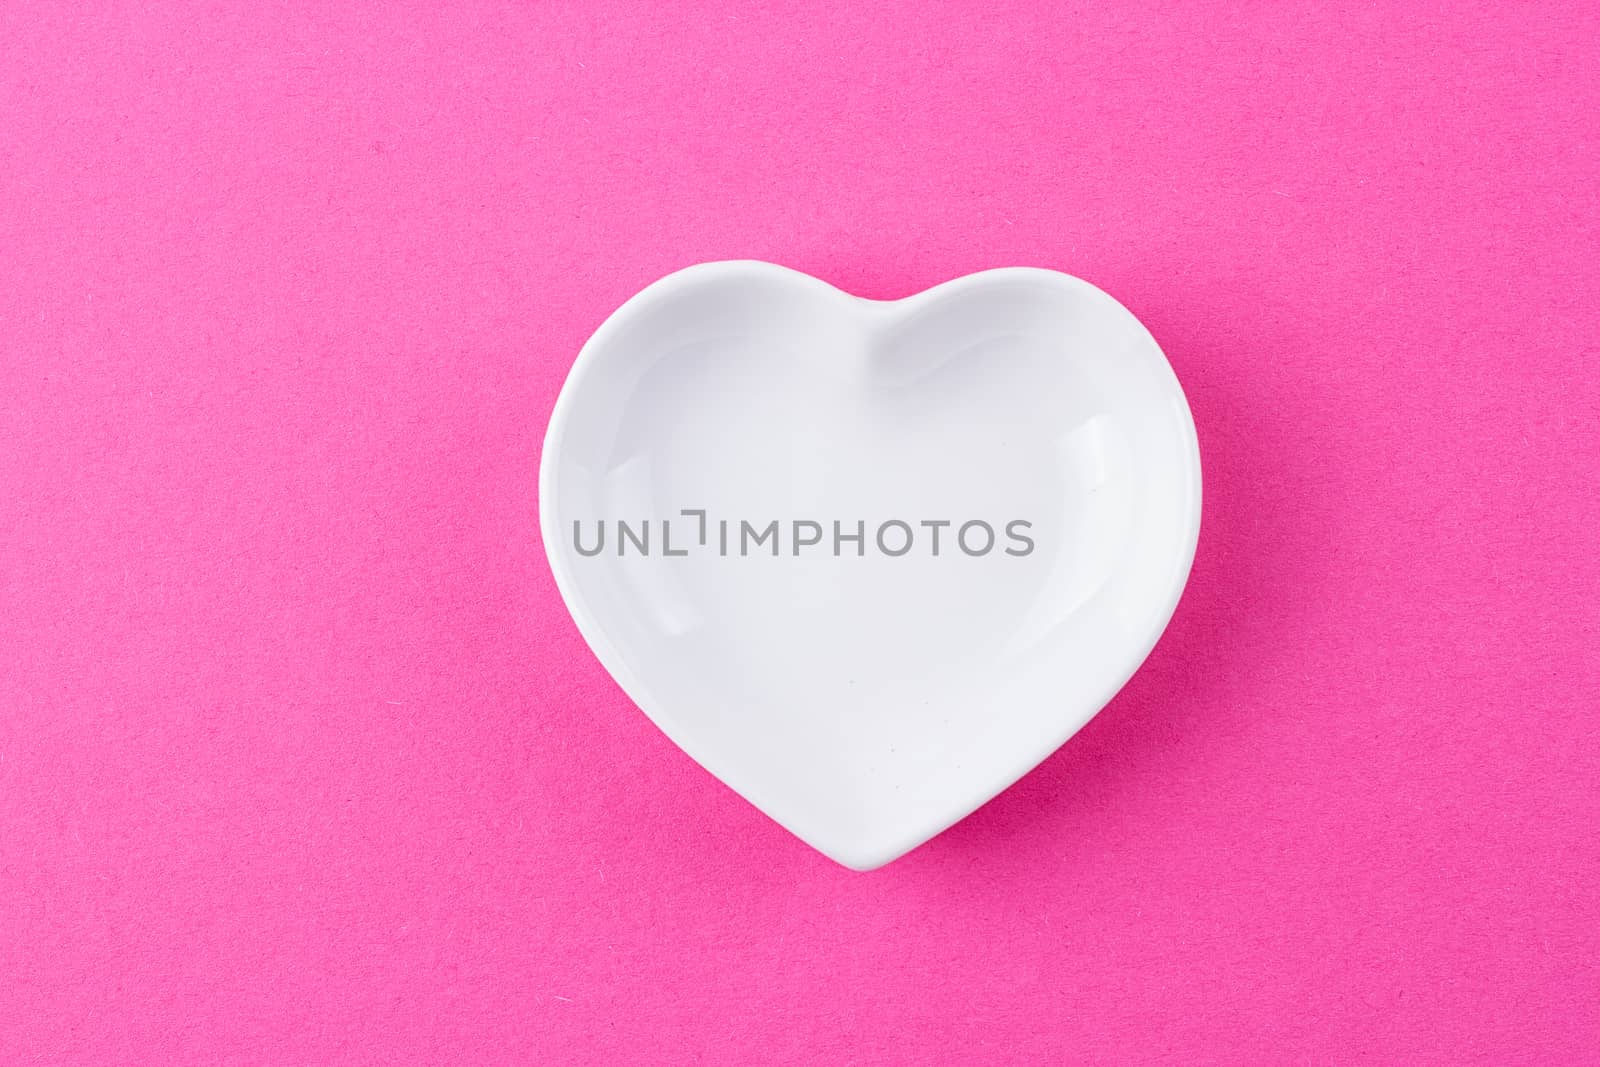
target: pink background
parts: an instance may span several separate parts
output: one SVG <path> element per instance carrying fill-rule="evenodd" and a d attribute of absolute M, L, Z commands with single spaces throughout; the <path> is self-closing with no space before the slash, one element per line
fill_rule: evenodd
<path fill-rule="evenodd" d="M 668 15 L 641 3 L 441 4 L 288 13 L 265 6 L 22 3 L 0 14 L 0 1061 L 29 1063 L 445 1063 L 1600 1062 L 1600 345 L 1599 17 L 1593 4 L 977 4 L 707 5 Z M 1039 770 L 953 830 L 884 871 L 852 875 L 796 842 L 674 750 L 601 672 L 560 604 L 537 541 L 535 475 L 544 423 L 576 350 L 608 313 L 649 280 L 697 260 L 774 259 L 868 296 L 896 297 L 977 268 L 1026 263 L 1076 272 L 1126 301 L 1162 342 L 1191 396 L 1209 481 L 1194 579 L 1165 639 L 1121 697 Z"/>

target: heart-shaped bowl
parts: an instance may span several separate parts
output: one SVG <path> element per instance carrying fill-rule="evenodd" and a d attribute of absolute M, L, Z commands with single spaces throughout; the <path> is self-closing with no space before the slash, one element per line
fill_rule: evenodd
<path fill-rule="evenodd" d="M 1181 386 L 1152 336 L 1129 311 L 1095 286 L 1056 271 L 1014 267 L 968 275 L 897 302 L 856 298 L 805 274 L 757 261 L 693 265 L 646 288 L 605 321 L 577 357 L 550 420 L 540 468 L 541 532 L 556 582 L 585 640 L 630 698 L 687 754 L 794 834 L 845 866 L 867 870 L 892 860 L 974 810 L 1049 755 L 1109 701 L 1149 653 L 1172 615 L 1190 570 L 1199 530 L 1201 483 L 1196 431 Z"/>

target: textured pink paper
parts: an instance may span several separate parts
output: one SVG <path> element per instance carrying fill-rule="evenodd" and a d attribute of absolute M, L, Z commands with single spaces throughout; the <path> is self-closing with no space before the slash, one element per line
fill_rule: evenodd
<path fill-rule="evenodd" d="M 460 3 L 376 7 L 21 3 L 0 11 L 0 1055 L 5 1063 L 1577 1063 L 1600 1056 L 1600 125 L 1600 21 L 1595 4 L 796 4 Z M 1040 770 L 953 830 L 880 873 L 852 875 L 796 842 L 678 753 L 605 677 L 564 612 L 537 543 L 535 477 L 544 422 L 578 347 L 611 310 L 651 279 L 698 260 L 748 256 L 780 261 L 871 297 L 896 297 L 977 268 L 1030 263 L 1078 273 L 1126 301 L 1162 342 L 1190 395 L 1205 455 L 1206 517 L 1192 583 L 1166 638 L 1124 694 Z"/>

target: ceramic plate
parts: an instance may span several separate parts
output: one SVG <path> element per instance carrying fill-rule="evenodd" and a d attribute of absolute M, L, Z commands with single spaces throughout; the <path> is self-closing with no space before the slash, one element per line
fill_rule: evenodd
<path fill-rule="evenodd" d="M 970 275 L 896 302 L 861 300 L 802 273 L 760 262 L 715 262 L 685 269 L 650 286 L 611 315 L 579 354 L 549 424 L 540 470 L 541 532 L 558 587 L 594 654 L 640 708 L 695 760 L 793 833 L 840 863 L 863 870 L 887 863 L 961 818 L 1034 767 L 1105 705 L 1149 653 L 1176 606 L 1194 555 L 1200 516 L 1200 469 L 1195 430 L 1182 389 L 1155 341 L 1131 313 L 1092 284 L 1052 271 L 1014 267 Z"/>

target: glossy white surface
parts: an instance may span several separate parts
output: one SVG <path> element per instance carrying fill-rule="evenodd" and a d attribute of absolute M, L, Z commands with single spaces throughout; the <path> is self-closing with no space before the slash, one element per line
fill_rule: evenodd
<path fill-rule="evenodd" d="M 923 842 L 1012 783 L 1072 735 L 1115 694 L 1148 653 L 1172 615 L 1192 563 L 1200 516 L 1200 466 L 1193 423 L 1180 386 L 1154 340 L 1129 311 L 1092 285 L 1060 273 L 1015 267 L 967 276 L 898 302 L 864 301 L 787 268 L 748 260 L 692 266 L 647 288 L 608 319 L 583 349 L 556 403 L 540 466 L 541 530 L 557 583 L 586 641 L 629 696 L 687 753 L 778 822 L 838 862 L 863 870 L 883 864 Z M 780 524 L 780 556 L 764 541 L 751 555 L 719 554 L 717 519 Z M 977 519 L 997 531 L 992 551 L 970 556 L 951 540 L 958 526 Z M 904 556 L 885 555 L 873 534 L 888 520 L 905 521 L 915 539 Z M 616 538 L 616 519 L 652 527 L 649 556 Z M 823 543 L 794 551 L 793 520 L 817 521 Z M 865 523 L 865 553 L 832 538 L 834 520 L 846 535 Z M 587 557 L 575 549 L 574 522 L 587 550 L 605 523 L 605 550 Z M 1013 520 L 1029 521 L 1030 554 L 1005 529 Z M 705 546 L 685 509 L 706 510 Z M 935 556 L 925 522 L 946 521 Z M 676 557 L 661 554 L 662 519 L 668 523 Z M 905 534 L 889 526 L 885 545 L 897 552 Z M 972 526 L 967 546 L 982 547 L 983 529 Z"/>

